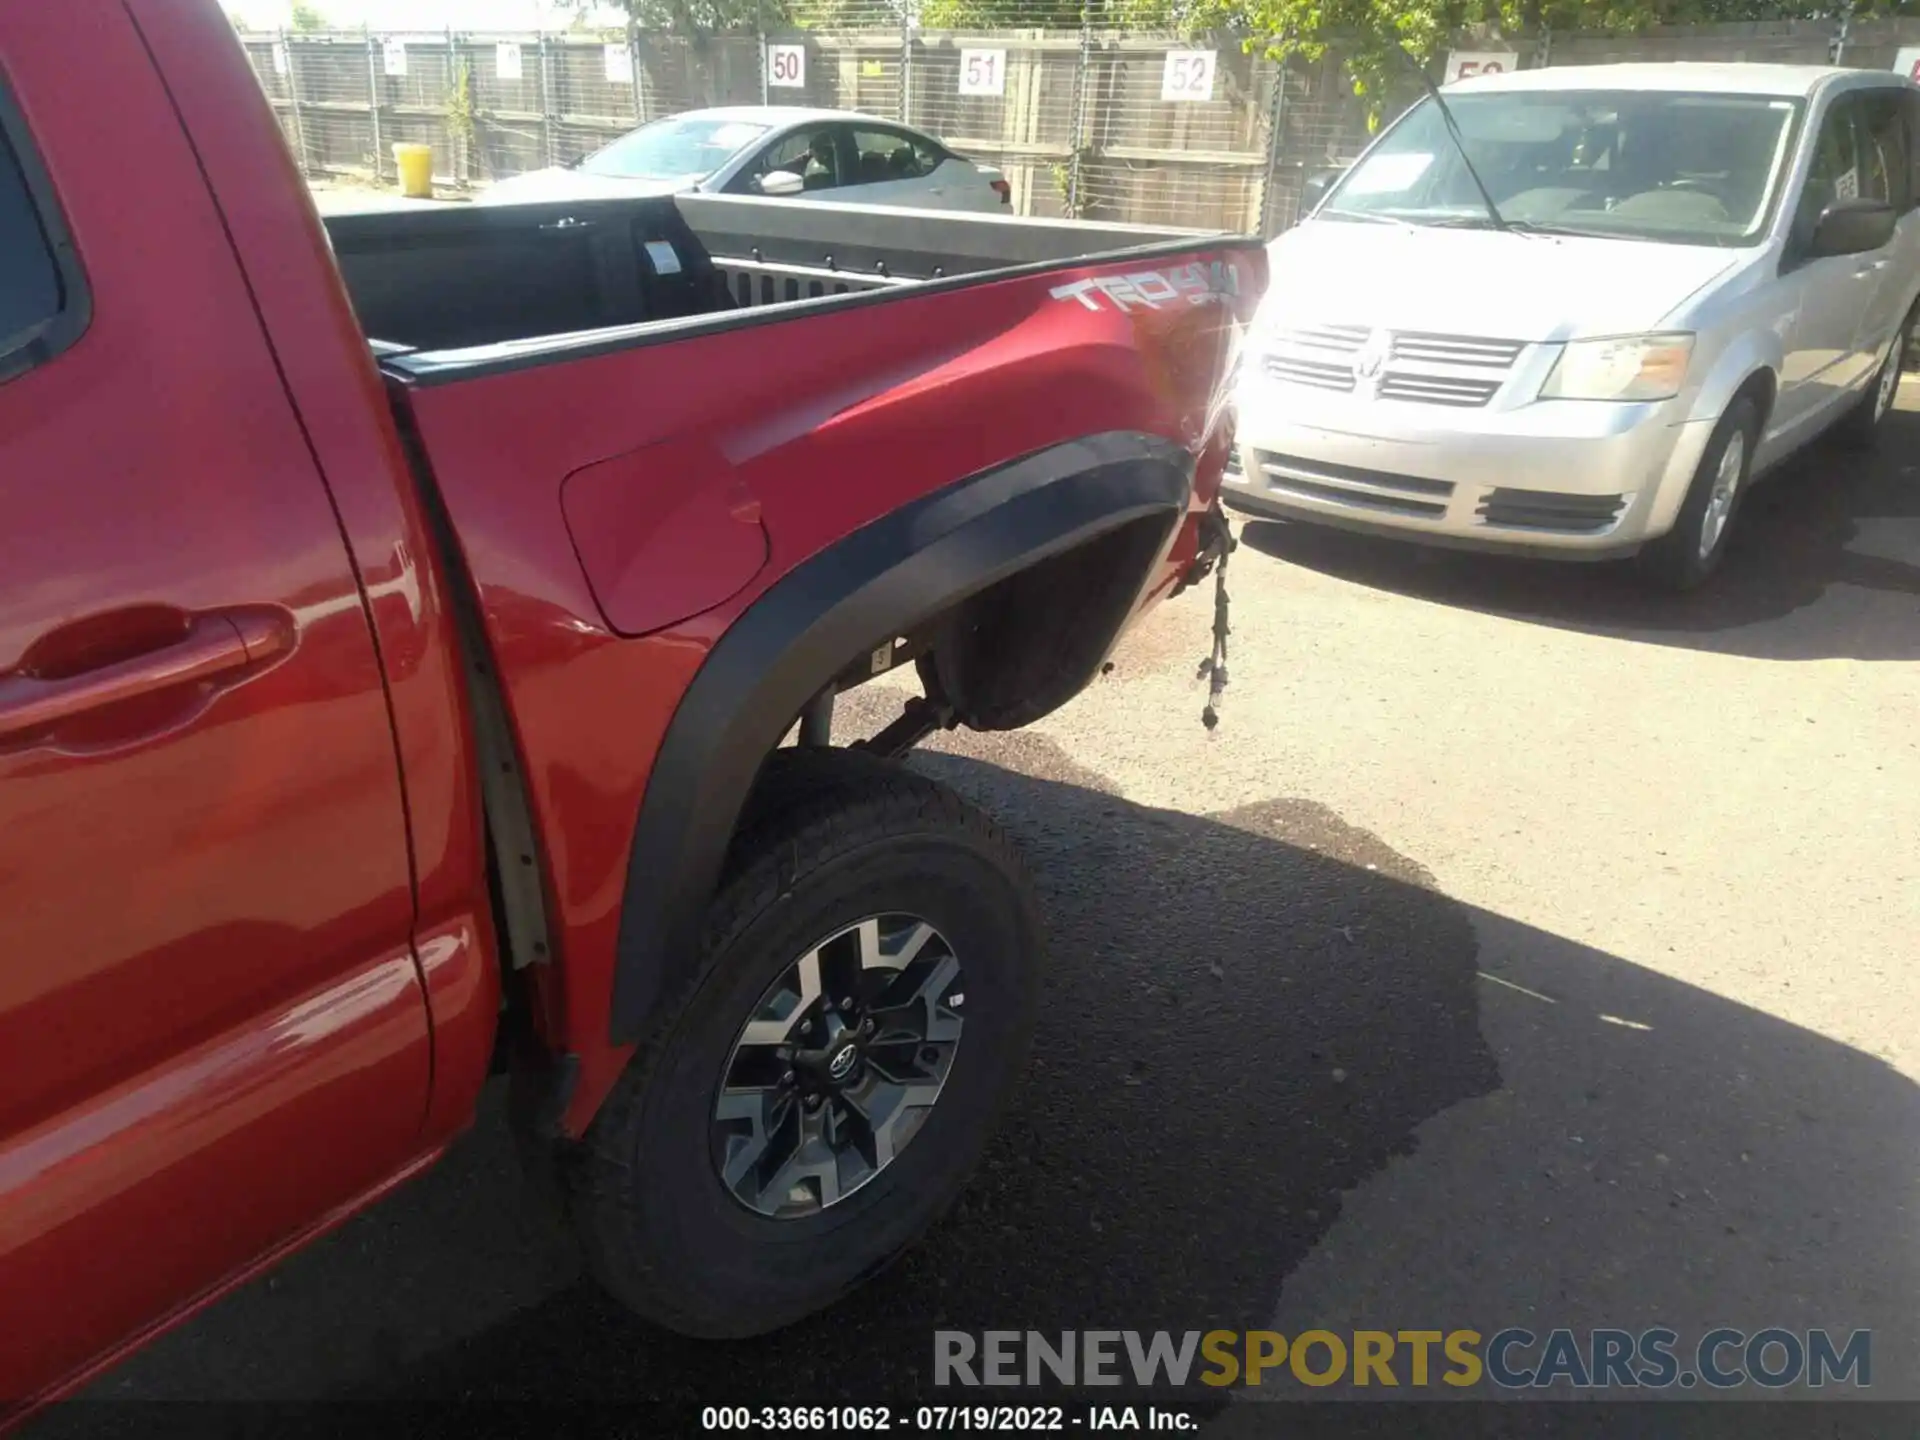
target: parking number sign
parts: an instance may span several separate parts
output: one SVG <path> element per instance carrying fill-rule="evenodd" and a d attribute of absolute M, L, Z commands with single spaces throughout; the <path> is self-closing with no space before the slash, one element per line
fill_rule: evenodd
<path fill-rule="evenodd" d="M 960 53 L 961 65 L 958 93 L 962 95 L 999 96 L 1004 94 L 1006 63 L 1006 51 L 1002 49 L 964 49 Z"/>
<path fill-rule="evenodd" d="M 1212 100 L 1217 56 L 1214 51 L 1171 51 L 1166 54 L 1163 72 L 1161 99 L 1165 101 L 1207 101 Z"/>
<path fill-rule="evenodd" d="M 1504 73 L 1518 68 L 1516 56 L 1510 52 L 1450 52 L 1443 83 L 1449 83 L 1475 75 Z"/>
<path fill-rule="evenodd" d="M 502 80 L 519 81 L 522 77 L 522 56 L 520 44 L 511 42 L 501 42 L 496 45 L 496 77 Z"/>
<path fill-rule="evenodd" d="M 769 86 L 785 88 L 805 88 L 805 47 L 801 45 L 782 44 L 767 46 Z"/>

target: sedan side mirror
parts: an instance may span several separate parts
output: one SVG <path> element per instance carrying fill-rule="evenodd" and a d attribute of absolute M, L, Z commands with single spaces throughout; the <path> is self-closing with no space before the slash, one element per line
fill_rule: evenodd
<path fill-rule="evenodd" d="M 785 170 L 775 170 L 762 175 L 757 183 L 760 193 L 767 196 L 789 196 L 801 194 L 805 188 L 804 177 L 794 172 Z"/>
<path fill-rule="evenodd" d="M 1880 249 L 1893 238 L 1898 218 L 1892 206 L 1883 201 L 1851 199 L 1834 202 L 1823 210 L 1809 239 L 1806 253 L 1809 259 L 1858 254 Z"/>

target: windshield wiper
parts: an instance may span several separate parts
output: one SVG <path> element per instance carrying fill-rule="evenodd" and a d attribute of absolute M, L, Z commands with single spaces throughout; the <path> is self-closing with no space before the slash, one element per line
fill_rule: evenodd
<path fill-rule="evenodd" d="M 1487 216 L 1456 215 L 1412 222 L 1427 228 L 1456 229 L 1499 229 L 1509 233 L 1525 235 L 1598 238 L 1622 238 L 1615 233 L 1599 231 L 1545 221 L 1502 217 L 1497 227 Z"/>
<path fill-rule="evenodd" d="M 1393 225 L 1406 229 L 1414 228 L 1415 223 L 1402 217 L 1376 212 L 1360 211 L 1335 207 L 1323 210 L 1319 214 L 1325 217 L 1356 220 L 1372 223 Z"/>
<path fill-rule="evenodd" d="M 1401 45 L 1395 43 L 1392 47 L 1418 78 L 1439 111 L 1465 168 L 1481 198 L 1494 228 L 1505 231 L 1515 228 L 1504 219 L 1484 182 L 1471 161 L 1464 136 L 1452 112 L 1437 87 L 1423 69 Z"/>
<path fill-rule="evenodd" d="M 1554 236 L 1619 239 L 1623 237 L 1613 233 L 1548 222 L 1525 220 L 1513 220 L 1508 222 L 1510 228 L 1526 233 Z"/>

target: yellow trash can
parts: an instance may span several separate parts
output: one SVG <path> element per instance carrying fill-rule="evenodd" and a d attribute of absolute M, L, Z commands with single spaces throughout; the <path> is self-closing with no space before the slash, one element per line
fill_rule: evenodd
<path fill-rule="evenodd" d="M 432 169 L 432 151 L 430 145 L 415 143 L 396 143 L 391 147 L 397 172 L 400 192 L 408 198 L 433 198 Z"/>

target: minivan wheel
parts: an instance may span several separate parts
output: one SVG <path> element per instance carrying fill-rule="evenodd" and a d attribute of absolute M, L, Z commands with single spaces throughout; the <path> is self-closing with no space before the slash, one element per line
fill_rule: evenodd
<path fill-rule="evenodd" d="M 898 765 L 846 750 L 777 750 L 760 780 L 707 923 L 698 973 L 617 1082 L 570 1167 L 575 1217 L 591 1269 L 616 1297 L 644 1317 L 687 1336 L 734 1339 L 780 1328 L 836 1301 L 911 1245 L 960 1192 L 1022 1067 L 1037 1008 L 1042 942 L 1034 891 L 1019 858 L 993 823 L 949 790 Z"/>
<path fill-rule="evenodd" d="M 1703 583 L 1719 567 L 1731 529 L 1746 495 L 1759 428 L 1759 410 L 1753 398 L 1742 395 L 1731 404 L 1711 436 L 1671 532 L 1644 546 L 1637 557 L 1644 575 L 1658 587 L 1675 591 L 1689 590 Z"/>
<path fill-rule="evenodd" d="M 1905 317 L 1869 389 L 1835 428 L 1835 438 L 1852 450 L 1869 450 L 1877 444 L 1886 415 L 1892 410 L 1908 355 L 1911 351 L 1916 320 L 1920 318 L 1920 303 Z"/>

